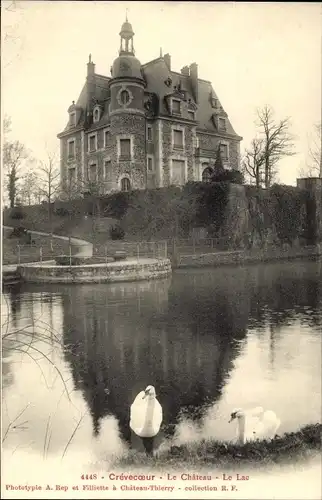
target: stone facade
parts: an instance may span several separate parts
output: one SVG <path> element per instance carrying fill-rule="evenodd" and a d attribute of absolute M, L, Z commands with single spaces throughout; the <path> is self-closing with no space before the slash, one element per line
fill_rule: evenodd
<path fill-rule="evenodd" d="M 141 189 L 183 184 L 189 181 L 207 180 L 203 174 L 206 168 L 211 172 L 219 148 L 222 155 L 223 163 L 226 169 L 239 169 L 239 150 L 241 137 L 236 134 L 210 82 L 198 78 L 198 64 L 183 67 L 180 73 L 171 70 L 171 58 L 169 53 L 143 65 L 134 55 L 133 42 L 133 29 L 126 20 L 121 29 L 121 49 L 112 66 L 110 77 L 97 74 L 90 56 L 87 66 L 87 79 L 78 100 L 68 108 L 69 122 L 59 136 L 61 147 L 61 177 L 63 190 L 71 196 L 82 193 L 103 194 L 118 190 Z"/>

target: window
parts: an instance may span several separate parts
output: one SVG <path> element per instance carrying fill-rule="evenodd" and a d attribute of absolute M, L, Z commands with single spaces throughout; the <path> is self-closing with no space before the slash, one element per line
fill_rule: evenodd
<path fill-rule="evenodd" d="M 69 140 L 68 143 L 68 158 L 75 158 L 75 140 Z"/>
<path fill-rule="evenodd" d="M 226 122 L 225 118 L 218 118 L 218 126 L 219 130 L 225 131 L 226 129 Z"/>
<path fill-rule="evenodd" d="M 174 148 L 181 149 L 183 149 L 183 131 L 181 130 L 173 130 L 173 142 Z"/>
<path fill-rule="evenodd" d="M 100 119 L 100 111 L 97 107 L 95 110 L 94 108 L 94 115 L 93 119 L 94 123 L 98 122 Z"/>
<path fill-rule="evenodd" d="M 92 182 L 95 182 L 97 179 L 97 165 L 95 164 L 90 164 L 88 168 L 88 180 Z"/>
<path fill-rule="evenodd" d="M 70 113 L 69 121 L 69 125 L 71 126 L 75 126 L 76 124 L 76 112 L 71 112 L 73 113 Z"/>
<path fill-rule="evenodd" d="M 223 160 L 227 160 L 228 158 L 228 145 L 226 144 L 220 144 L 220 150 L 221 156 Z"/>
<path fill-rule="evenodd" d="M 109 130 L 105 130 L 104 133 L 104 145 L 105 149 L 107 147 L 109 142 L 110 132 Z"/>
<path fill-rule="evenodd" d="M 126 90 L 122 90 L 120 94 L 120 102 L 124 105 L 128 104 L 130 100 L 130 96 L 128 91 Z"/>
<path fill-rule="evenodd" d="M 202 176 L 202 182 L 204 182 L 209 183 L 211 179 L 213 171 L 212 170 L 210 167 L 206 167 L 203 171 Z"/>
<path fill-rule="evenodd" d="M 152 141 L 152 128 L 153 127 L 149 126 L 147 128 L 147 139 L 148 141 Z"/>
<path fill-rule="evenodd" d="M 190 120 L 195 120 L 195 112 L 193 111 L 188 111 L 188 116 Z"/>
<path fill-rule="evenodd" d="M 97 149 L 96 144 L 96 134 L 92 134 L 94 135 L 90 135 L 89 138 L 88 147 L 89 151 L 95 151 Z"/>
<path fill-rule="evenodd" d="M 149 172 L 152 172 L 153 170 L 153 159 L 150 157 L 148 157 L 147 160 L 147 168 Z"/>
<path fill-rule="evenodd" d="M 120 157 L 124 159 L 130 159 L 131 157 L 131 143 L 130 139 L 120 139 Z"/>
<path fill-rule="evenodd" d="M 105 160 L 104 165 L 104 179 L 106 180 L 110 177 L 111 171 L 111 160 Z"/>
<path fill-rule="evenodd" d="M 127 192 L 128 190 L 129 192 L 131 188 L 130 181 L 128 178 L 122 178 L 121 183 L 121 190 Z"/>
<path fill-rule="evenodd" d="M 173 99 L 172 102 L 172 112 L 175 114 L 180 114 L 181 112 L 181 102 L 178 100 Z"/>
<path fill-rule="evenodd" d="M 185 162 L 182 160 L 172 160 L 172 169 L 171 180 L 171 184 L 180 186 L 184 185 L 185 181 Z"/>

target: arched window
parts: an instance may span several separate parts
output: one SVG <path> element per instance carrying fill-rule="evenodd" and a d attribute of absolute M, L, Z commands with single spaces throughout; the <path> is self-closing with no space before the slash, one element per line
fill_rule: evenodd
<path fill-rule="evenodd" d="M 125 105 L 129 102 L 130 98 L 129 93 L 127 90 L 123 90 L 120 95 L 120 100 L 123 105 Z"/>
<path fill-rule="evenodd" d="M 128 178 L 122 178 L 121 181 L 121 190 L 125 192 L 130 191 L 131 188 L 130 181 Z"/>
<path fill-rule="evenodd" d="M 202 182 L 206 182 L 209 183 L 211 179 L 213 172 L 212 168 L 211 168 L 207 166 L 203 171 L 202 174 Z"/>

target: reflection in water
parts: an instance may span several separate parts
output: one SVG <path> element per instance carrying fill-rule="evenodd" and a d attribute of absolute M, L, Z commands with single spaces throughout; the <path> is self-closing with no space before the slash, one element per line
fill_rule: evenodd
<path fill-rule="evenodd" d="M 157 394 L 164 411 L 164 421 L 168 424 L 176 424 L 181 409 L 205 410 L 205 403 L 215 402 L 220 395 L 225 378 L 232 367 L 232 361 L 238 353 L 238 341 L 246 334 L 247 311 L 243 304 L 236 305 L 236 298 L 233 289 L 230 295 L 223 294 L 223 290 L 213 290 L 208 299 L 199 297 L 198 284 L 189 283 L 187 295 L 176 282 L 170 288 L 170 280 L 160 282 L 152 282 L 148 285 L 129 284 L 111 288 L 105 286 L 87 287 L 71 287 L 69 295 L 65 294 L 63 299 L 66 358 L 70 362 L 76 389 L 81 389 L 88 404 L 92 415 L 94 434 L 98 434 L 101 419 L 108 414 L 116 415 L 124 438 L 131 442 L 131 433 L 129 427 L 129 408 L 136 394 L 150 383 L 156 386 Z M 82 315 L 79 319 L 77 315 L 81 309 Z M 203 284 L 203 297 L 205 289 Z"/>
<path fill-rule="evenodd" d="M 164 425 L 159 436 L 159 442 L 166 436 L 172 436 L 179 442 L 205 437 L 231 439 L 236 433 L 227 422 L 232 407 L 262 406 L 274 410 L 282 419 L 282 432 L 292 430 L 300 425 L 320 420 L 320 357 L 322 294 L 321 264 L 297 262 L 236 268 L 206 269 L 175 272 L 171 278 L 160 281 L 107 285 L 45 286 L 27 285 L 14 296 L 7 295 L 13 320 L 19 329 L 30 316 L 44 322 L 42 328 L 60 335 L 64 344 L 64 351 L 53 346 L 50 358 L 64 373 L 70 389 L 74 386 L 73 403 L 82 413 L 87 406 L 91 421 L 86 417 L 73 442 L 76 449 L 87 447 L 115 450 L 123 449 L 118 434 L 135 448 L 143 449 L 140 439 L 131 434 L 129 427 L 129 408 L 136 394 L 150 384 L 155 386 L 164 414 Z M 7 401 L 12 402 L 14 391 L 19 392 L 28 379 L 25 398 L 34 400 L 42 419 L 41 426 L 45 433 L 48 416 L 43 416 L 44 408 L 51 408 L 53 404 L 64 405 L 55 418 L 72 433 L 80 413 L 74 413 L 74 423 L 66 402 L 61 403 L 61 387 L 54 378 L 49 392 L 43 381 L 37 386 L 31 376 L 32 369 L 24 357 L 22 365 L 6 364 L 14 374 L 10 387 L 5 379 Z M 65 446 L 69 435 L 59 430 L 52 440 L 51 450 Z M 36 442 L 37 429 L 27 435 Z M 13 353 L 7 355 L 9 363 L 16 359 Z M 35 411 L 28 421 L 39 419 Z M 39 450 L 44 445 L 38 441 Z M 12 310 L 13 298 L 16 303 Z"/>

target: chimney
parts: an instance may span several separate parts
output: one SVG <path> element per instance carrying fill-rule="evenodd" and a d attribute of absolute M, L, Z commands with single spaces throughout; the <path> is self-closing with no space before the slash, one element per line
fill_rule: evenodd
<path fill-rule="evenodd" d="M 92 112 L 93 104 L 93 99 L 95 96 L 95 89 L 96 85 L 95 78 L 95 65 L 92 61 L 91 57 L 91 53 L 89 56 L 89 60 L 87 64 L 87 113 L 89 116 Z"/>
<path fill-rule="evenodd" d="M 198 103 L 198 66 L 196 63 L 192 63 L 191 65 L 190 63 L 190 75 L 191 85 L 193 93 L 196 103 Z"/>
<path fill-rule="evenodd" d="M 190 73 L 189 68 L 188 66 L 184 66 L 181 70 L 181 74 L 185 76 L 189 76 Z"/>
<path fill-rule="evenodd" d="M 164 55 L 163 58 L 169 70 L 171 71 L 171 58 L 170 53 L 169 55 L 168 53 Z"/>

